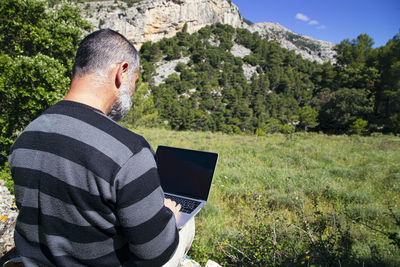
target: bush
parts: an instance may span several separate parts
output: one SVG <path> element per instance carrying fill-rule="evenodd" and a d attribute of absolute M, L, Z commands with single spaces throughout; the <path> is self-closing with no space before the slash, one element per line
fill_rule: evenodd
<path fill-rule="evenodd" d="M 367 128 L 368 122 L 369 121 L 364 120 L 360 118 L 359 118 L 351 124 L 350 128 L 352 133 L 360 135 L 358 134 L 360 134 L 365 132 Z"/>
<path fill-rule="evenodd" d="M 5 163 L 4 167 L 2 168 L 0 168 L 0 180 L 1 180 L 5 181 L 7 189 L 8 189 L 11 194 L 14 194 L 14 189 L 13 185 L 14 185 L 13 181 L 11 177 L 11 171 L 8 163 Z"/>
<path fill-rule="evenodd" d="M 0 59 L 0 121 L 2 128 L 0 135 L 0 168 L 4 165 L 11 146 L 16 137 L 25 126 L 47 108 L 62 98 L 69 86 L 74 56 L 84 30 L 91 29 L 90 23 L 82 19 L 78 8 L 65 3 L 52 9 L 46 9 L 47 1 L 33 0 L 3 0 L 0 6 Z"/>
<path fill-rule="evenodd" d="M 0 121 L 2 125 L 2 130 L 0 138 L 0 148 L 2 152 L 2 159 L 0 167 L 5 161 L 11 146 L 18 134 L 25 126 L 39 115 L 44 110 L 49 107 L 62 98 L 68 88 L 70 81 L 69 77 L 65 77 L 66 69 L 60 62 L 50 57 L 40 54 L 33 57 L 18 56 L 14 59 L 6 55 L 0 56 L 0 97 L 2 101 L 0 108 Z"/>

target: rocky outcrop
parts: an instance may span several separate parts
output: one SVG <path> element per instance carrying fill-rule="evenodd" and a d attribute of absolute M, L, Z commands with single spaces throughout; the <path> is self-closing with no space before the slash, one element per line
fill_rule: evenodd
<path fill-rule="evenodd" d="M 171 61 L 162 61 L 157 63 L 156 68 L 156 74 L 154 77 L 154 85 L 157 86 L 164 82 L 166 78 L 170 75 L 177 72 L 176 71 L 175 69 L 179 62 L 180 63 L 184 63 L 185 65 L 189 62 L 190 58 L 189 57 L 185 57 L 183 58 Z"/>
<path fill-rule="evenodd" d="M 189 259 L 185 259 L 185 260 L 179 263 L 178 267 L 201 267 L 201 265 L 195 261 Z M 205 267 L 220 267 L 222 266 L 212 260 L 208 260 L 206 263 Z"/>
<path fill-rule="evenodd" d="M 230 51 L 235 57 L 239 57 L 242 58 L 246 56 L 251 54 L 251 50 L 241 45 L 239 45 L 236 43 L 234 43 Z"/>
<path fill-rule="evenodd" d="M 261 36 L 270 40 L 275 40 L 282 46 L 299 54 L 304 58 L 313 61 L 321 62 L 333 61 L 334 52 L 332 43 L 316 40 L 309 37 L 297 34 L 276 23 L 259 23 L 248 26 L 243 20 L 236 5 L 227 0 L 144 0 L 129 7 L 125 2 L 117 1 L 105 1 L 81 3 L 80 5 L 84 15 L 96 28 L 111 28 L 123 34 L 134 43 L 138 50 L 144 42 L 149 41 L 156 42 L 164 38 L 173 37 L 177 32 L 182 31 L 186 23 L 187 26 L 187 32 L 192 33 L 205 26 L 217 23 L 227 24 L 236 27 L 246 28 L 252 32 L 258 31 Z"/>
<path fill-rule="evenodd" d="M 243 23 L 237 7 L 225 0 L 146 0 L 138 3 L 129 8 L 124 2 L 113 1 L 99 2 L 91 2 L 80 4 L 86 18 L 97 28 L 111 28 L 125 35 L 139 49 L 144 42 L 149 41 L 155 42 L 164 38 L 173 37 L 177 32 L 182 31 L 185 24 L 187 25 L 187 32 L 192 33 L 205 26 L 217 23 L 228 24 L 234 27 L 242 27 Z"/>
<path fill-rule="evenodd" d="M 314 39 L 310 37 L 303 35 L 297 34 L 277 23 L 258 23 L 246 27 L 249 31 L 254 32 L 258 32 L 262 38 L 269 40 L 278 42 L 282 47 L 289 50 L 293 50 L 304 58 L 312 61 L 316 61 L 319 63 L 321 63 L 329 61 L 333 62 L 335 53 L 333 49 L 335 45 L 334 43 Z"/>
<path fill-rule="evenodd" d="M 18 212 L 14 202 L 14 196 L 12 196 L 6 187 L 4 181 L 0 179 L 0 256 L 11 250 L 14 246 L 14 242 L 13 237 L 14 229 Z"/>

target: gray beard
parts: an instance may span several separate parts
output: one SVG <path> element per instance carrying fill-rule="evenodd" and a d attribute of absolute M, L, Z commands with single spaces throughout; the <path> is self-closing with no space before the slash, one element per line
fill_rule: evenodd
<path fill-rule="evenodd" d="M 106 115 L 110 118 L 115 121 L 119 121 L 123 120 L 127 113 L 131 108 L 132 106 L 131 87 L 131 82 L 129 80 L 122 84 L 120 90 L 120 94 L 118 98 L 114 103 L 111 108 L 110 112 Z"/>

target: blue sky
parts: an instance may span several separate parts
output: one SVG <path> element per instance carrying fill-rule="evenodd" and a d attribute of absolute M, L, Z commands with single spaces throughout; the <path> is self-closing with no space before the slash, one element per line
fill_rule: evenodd
<path fill-rule="evenodd" d="M 382 46 L 398 32 L 400 28 L 400 0 L 279 0 L 232 0 L 233 3 L 239 7 L 239 11 L 243 17 L 255 23 L 260 22 L 277 22 L 287 28 L 296 33 L 303 34 L 319 40 L 329 41 L 337 44 L 347 38 L 351 40 L 355 38 L 360 34 L 367 33 L 374 41 L 374 47 Z"/>

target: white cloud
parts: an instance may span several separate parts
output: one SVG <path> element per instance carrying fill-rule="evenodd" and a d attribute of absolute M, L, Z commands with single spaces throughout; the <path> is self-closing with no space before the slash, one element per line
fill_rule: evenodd
<path fill-rule="evenodd" d="M 301 13 L 297 13 L 296 15 L 296 19 L 298 19 L 302 21 L 305 21 L 306 22 L 310 20 L 311 19 L 307 18 L 309 17 Z"/>
<path fill-rule="evenodd" d="M 307 22 L 308 25 L 315 25 L 317 29 L 326 29 L 326 26 L 324 25 L 319 25 L 319 21 L 310 18 L 306 15 L 301 13 L 297 13 L 295 17 L 297 19 L 302 21 Z M 317 26 L 318 25 L 320 26 Z"/>

